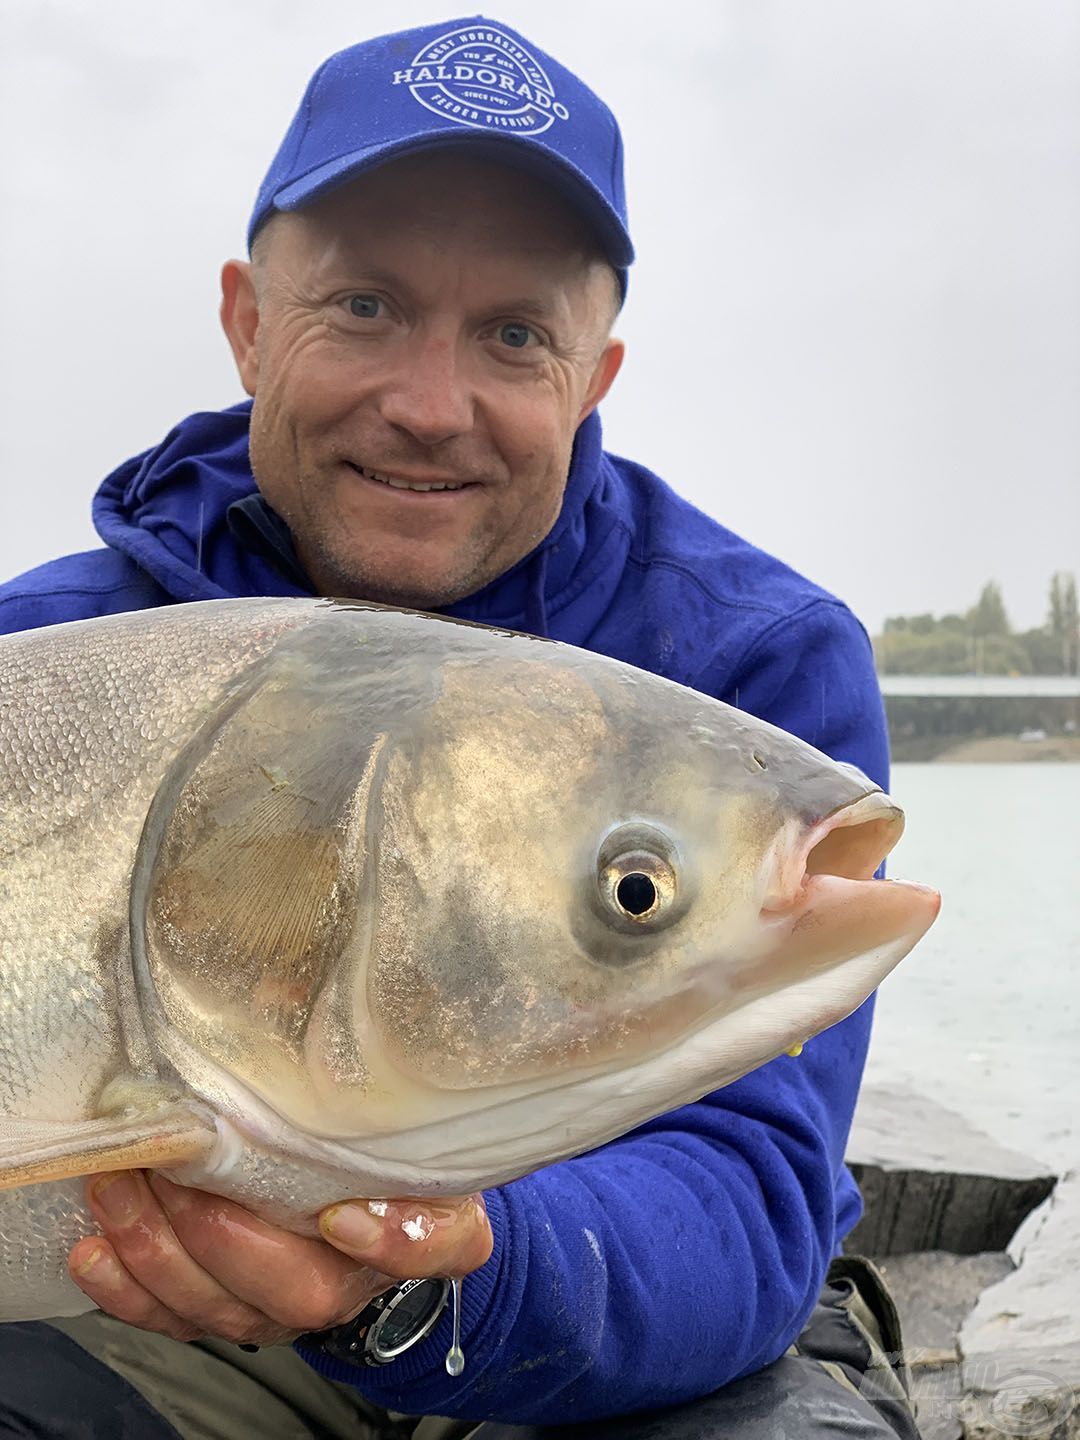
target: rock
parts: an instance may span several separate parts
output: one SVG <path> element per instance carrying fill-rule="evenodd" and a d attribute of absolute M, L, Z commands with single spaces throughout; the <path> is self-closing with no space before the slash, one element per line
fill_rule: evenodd
<path fill-rule="evenodd" d="M 906 1087 L 863 1086 L 848 1147 L 848 1160 L 865 1197 L 865 1215 L 847 1241 L 846 1249 L 878 1257 L 921 1251 L 948 1251 L 961 1256 L 1004 1251 L 1022 1219 L 1049 1195 L 1057 1178 L 1042 1164 L 996 1143 L 955 1112 Z"/>
<path fill-rule="evenodd" d="M 921 1440 L 964 1440 L 963 1418 L 965 1403 L 962 1387 L 959 1362 L 955 1360 L 938 1366 L 922 1367 L 912 1371 L 912 1394 Z"/>
<path fill-rule="evenodd" d="M 906 1355 L 911 1372 L 916 1413 L 923 1440 L 963 1440 L 966 1407 L 957 1334 L 964 1319 L 975 1304 L 981 1291 L 1015 1269 L 1011 1258 L 1001 1253 L 961 1256 L 936 1251 L 890 1256 L 876 1260 L 900 1312 Z"/>
<path fill-rule="evenodd" d="M 924 1440 L 1003 1440 L 1020 1436 L 1048 1440 L 1080 1439 L 1080 1175 L 1059 1182 L 1046 1166 L 999 1145 L 950 1109 L 903 1087 L 865 1086 L 847 1153 L 866 1200 L 866 1213 L 845 1248 L 876 1257 L 899 1307 Z"/>
<path fill-rule="evenodd" d="M 957 1337 L 963 1322 L 975 1305 L 982 1291 L 1014 1272 L 1015 1265 L 1008 1255 L 1000 1252 L 965 1256 L 936 1251 L 890 1256 L 876 1260 L 899 1310 L 909 1364 L 930 1367 L 958 1359 Z"/>
<path fill-rule="evenodd" d="M 1001 1435 L 1037 1435 L 1042 1440 L 1072 1440 L 1080 1435 L 1080 1262 L 1080 1175 L 1072 1174 L 1060 1182 L 1039 1224 L 1028 1227 L 1016 1270 L 983 1292 L 961 1329 L 962 1381 L 971 1409 L 965 1440 L 1000 1440 Z"/>

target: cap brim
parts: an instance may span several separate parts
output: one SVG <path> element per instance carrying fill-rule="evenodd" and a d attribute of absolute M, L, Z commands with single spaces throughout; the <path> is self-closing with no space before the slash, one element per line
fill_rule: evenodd
<path fill-rule="evenodd" d="M 294 211 L 356 176 L 409 154 L 440 148 L 453 148 L 490 153 L 501 161 L 539 176 L 560 192 L 591 223 L 612 265 L 621 272 L 632 263 L 635 254 L 628 234 L 614 209 L 601 196 L 587 178 L 569 160 L 523 137 L 472 134 L 455 125 L 444 130 L 433 129 L 403 140 L 350 152 L 318 167 L 277 191 L 250 228 L 249 243 L 273 210 Z"/>

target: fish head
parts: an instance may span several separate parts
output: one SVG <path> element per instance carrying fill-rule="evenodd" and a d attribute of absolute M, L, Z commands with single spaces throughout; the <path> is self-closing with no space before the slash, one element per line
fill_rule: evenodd
<path fill-rule="evenodd" d="M 475 1090 L 636 1063 L 724 1017 L 744 1011 L 753 1063 L 760 1063 L 850 1013 L 926 929 L 937 910 L 933 891 L 871 879 L 903 831 L 902 810 L 859 771 L 732 707 L 650 675 L 552 646 L 528 655 L 466 663 L 446 673 L 429 733 L 388 760 L 383 812 L 392 816 L 379 857 L 379 914 L 366 971 L 364 1000 L 387 1054 L 401 1071 L 445 1090 Z M 771 1041 L 747 1007 L 859 960 L 863 966 L 802 991 L 790 1012 L 773 1005 Z M 715 1076 L 728 1080 L 750 1067 L 741 1047 L 728 1065 L 718 1056 Z"/>
<path fill-rule="evenodd" d="M 188 1078 L 201 1061 L 238 1079 L 293 1128 L 361 1147 L 413 1189 L 472 1189 L 583 1149 L 746 1073 L 853 1011 L 933 921 L 938 901 L 931 890 L 871 878 L 903 829 L 900 809 L 859 772 L 737 709 L 623 664 L 564 646 L 426 618 L 365 615 L 375 642 L 356 648 L 356 616 L 336 614 L 334 637 L 295 637 L 192 748 L 163 787 L 147 825 L 132 898 L 137 970 L 152 1030 Z"/>

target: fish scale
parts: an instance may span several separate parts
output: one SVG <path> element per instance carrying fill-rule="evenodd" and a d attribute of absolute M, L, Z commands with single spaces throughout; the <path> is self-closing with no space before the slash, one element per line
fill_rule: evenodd
<path fill-rule="evenodd" d="M 269 624 L 237 639 L 233 630 L 209 616 L 205 635 L 181 636 L 166 652 L 147 643 L 155 632 L 153 617 L 132 616 L 124 627 L 98 627 L 86 622 L 12 636 L 0 650 L 0 883 L 0 1132 L 6 1115 L 75 1122 L 93 1113 L 96 1100 L 118 1066 L 117 999 L 112 969 L 98 955 L 103 910 L 117 927 L 124 920 L 131 858 L 159 772 L 197 726 L 204 712 L 231 683 L 239 660 L 256 657 L 275 637 L 270 605 Z M 23 1312 L 31 1296 L 60 1295 L 50 1313 L 78 1313 L 90 1306 L 66 1277 L 66 1254 L 76 1239 L 96 1229 L 78 1181 L 62 1181 L 0 1194 L 0 1315 Z M 65 904 L 47 903 L 60 887 Z"/>
<path fill-rule="evenodd" d="M 116 997 L 111 974 L 96 955 L 103 910 L 115 923 L 124 919 L 124 896 L 132 853 L 162 764 L 173 756 L 232 678 L 239 658 L 259 654 L 249 638 L 230 650 L 227 631 L 216 637 L 210 616 L 206 641 L 221 652 L 217 666 L 207 664 L 207 644 L 182 641 L 165 653 L 141 642 L 152 617 L 133 616 L 124 627 L 96 627 L 85 622 L 12 637 L 0 651 L 0 693 L 5 696 L 1 725 L 7 742 L 0 759 L 3 932 L 0 942 L 0 994 L 18 997 L 0 1057 L 0 1103 L 8 1113 L 37 1113 L 48 1119 L 74 1118 L 89 1104 L 115 1064 Z M 60 885 L 68 897 L 62 907 L 42 903 Z M 42 957 L 32 968 L 24 963 L 29 952 Z M 73 741 L 65 753 L 57 743 L 63 735 Z M 82 718 L 73 728 L 68 718 L 72 712 Z"/>
<path fill-rule="evenodd" d="M 0 1194 L 0 1321 L 34 1315 L 59 1316 L 78 1315 L 96 1307 L 71 1283 L 67 1271 L 67 1255 L 71 1246 L 79 1240 L 99 1230 L 86 1206 L 83 1183 L 77 1179 L 29 1186 Z"/>

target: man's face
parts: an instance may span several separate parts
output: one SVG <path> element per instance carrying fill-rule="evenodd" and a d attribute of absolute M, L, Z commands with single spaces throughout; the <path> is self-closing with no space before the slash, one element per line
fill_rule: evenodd
<path fill-rule="evenodd" d="M 301 562 L 321 592 L 432 609 L 472 593 L 531 551 L 551 529 L 560 508 L 576 428 L 606 392 L 621 362 L 622 346 L 607 337 L 615 309 L 613 278 L 574 212 L 547 186 L 517 171 L 463 154 L 412 156 L 354 180 L 301 212 L 275 216 L 257 245 L 253 268 L 232 261 L 224 270 L 222 315 L 246 389 L 254 396 L 250 457 L 259 489 L 290 526 Z"/>

